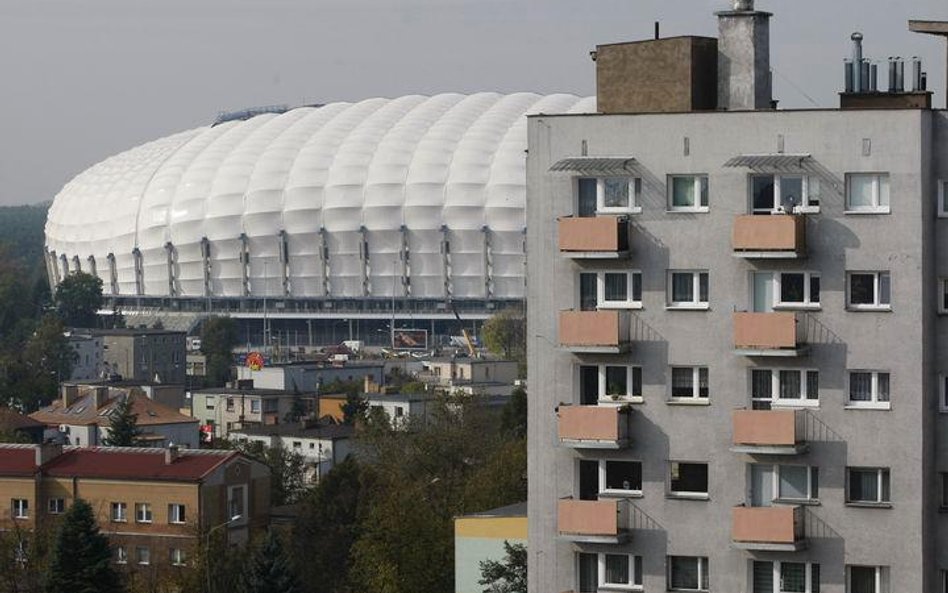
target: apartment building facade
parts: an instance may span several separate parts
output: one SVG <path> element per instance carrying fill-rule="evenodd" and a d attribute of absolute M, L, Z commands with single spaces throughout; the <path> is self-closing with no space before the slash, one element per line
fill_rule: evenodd
<path fill-rule="evenodd" d="M 718 53 L 752 47 L 752 55 L 732 55 L 718 75 L 718 106 L 725 94 L 732 111 L 663 113 L 646 74 L 623 88 L 658 107 L 594 115 L 537 115 L 529 120 L 528 195 L 529 540 L 530 592 L 607 590 L 835 593 L 943 592 L 948 580 L 948 524 L 941 510 L 948 502 L 948 424 L 946 392 L 948 229 L 945 189 L 948 178 L 948 113 L 924 108 L 898 109 L 900 96 L 878 93 L 879 109 L 778 111 L 752 92 L 741 97 L 728 90 L 734 76 L 762 81 L 769 15 L 737 1 L 734 11 L 722 12 Z M 601 78 L 617 74 L 598 63 L 601 92 L 616 88 Z M 663 55 L 662 39 L 639 55 Z"/>
<path fill-rule="evenodd" d="M 216 438 L 227 437 L 232 430 L 261 426 L 271 426 L 283 423 L 296 414 L 306 417 L 316 410 L 316 397 L 315 393 L 303 394 L 275 389 L 226 387 L 222 388 L 210 388 L 192 392 L 192 414 L 204 428 L 205 434 L 211 434 Z"/>
<path fill-rule="evenodd" d="M 40 526 L 57 520 L 78 497 L 86 500 L 94 509 L 99 527 L 112 543 L 115 563 L 133 569 L 146 570 L 158 566 L 185 566 L 199 539 L 212 529 L 224 531 L 228 543 L 245 543 L 253 533 L 266 528 L 269 514 L 269 470 L 262 464 L 233 451 L 189 451 L 128 448 L 64 448 L 54 445 L 0 445 L 0 530 L 20 529 L 29 532 Z"/>

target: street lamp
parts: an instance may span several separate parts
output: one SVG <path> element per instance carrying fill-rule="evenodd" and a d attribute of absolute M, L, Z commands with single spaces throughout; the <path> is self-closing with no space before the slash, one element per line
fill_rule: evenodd
<path fill-rule="evenodd" d="M 205 536 L 205 546 L 204 555 L 207 584 L 206 592 L 211 593 L 211 584 L 210 563 L 209 559 L 210 553 L 210 544 L 211 534 L 220 529 L 242 519 L 242 514 L 235 514 L 226 521 L 215 526 L 208 530 Z"/>

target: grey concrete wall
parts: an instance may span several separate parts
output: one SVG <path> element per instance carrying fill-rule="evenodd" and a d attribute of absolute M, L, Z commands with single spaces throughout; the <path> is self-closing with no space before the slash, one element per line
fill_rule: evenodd
<path fill-rule="evenodd" d="M 772 86 L 769 53 L 769 13 L 761 12 L 744 12 L 727 11 L 719 13 L 718 72 L 719 79 L 717 104 L 719 109 L 731 110 L 769 109 L 772 96 Z"/>
<path fill-rule="evenodd" d="M 530 118 L 528 172 L 528 284 L 530 593 L 574 590 L 574 553 L 583 548 L 555 539 L 557 498 L 576 494 L 575 471 L 579 457 L 605 458 L 604 452 L 581 452 L 557 446 L 555 406 L 562 402 L 578 403 L 577 365 L 618 360 L 643 366 L 644 403 L 636 405 L 632 420 L 633 446 L 608 457 L 643 461 L 643 498 L 632 500 L 634 529 L 630 545 L 606 547 L 644 556 L 645 590 L 665 590 L 666 555 L 708 556 L 712 591 L 749 592 L 748 565 L 756 556 L 733 547 L 730 536 L 731 508 L 745 500 L 747 464 L 755 458 L 730 452 L 731 411 L 750 406 L 750 368 L 812 368 L 820 371 L 820 406 L 810 412 L 810 453 L 770 462 L 819 466 L 821 504 L 806 507 L 809 547 L 802 552 L 757 554 L 759 559 L 820 562 L 823 593 L 844 593 L 846 564 L 891 566 L 891 591 L 928 591 L 938 569 L 948 567 L 944 529 L 930 527 L 947 520 L 931 511 L 935 487 L 931 465 L 948 472 L 948 442 L 938 435 L 948 420 L 934 411 L 935 373 L 948 371 L 943 355 L 948 323 L 934 315 L 932 266 L 948 277 L 948 264 L 935 257 L 948 247 L 944 233 L 935 233 L 948 219 L 934 220 L 932 168 L 940 178 L 948 178 L 945 156 L 931 157 L 930 137 L 942 156 L 948 148 L 946 116 L 916 111 L 811 111 L 623 116 L 539 116 Z M 731 255 L 730 236 L 734 217 L 749 212 L 748 169 L 723 168 L 725 161 L 739 154 L 774 153 L 781 144 L 788 153 L 811 153 L 822 181 L 821 212 L 807 217 L 809 256 L 801 260 L 747 260 Z M 642 213 L 632 216 L 632 257 L 618 263 L 575 262 L 558 254 L 556 217 L 574 213 L 573 182 L 569 175 L 548 173 L 549 166 L 561 158 L 578 156 L 585 141 L 590 155 L 635 156 L 645 187 Z M 732 353 L 732 313 L 750 306 L 749 275 L 755 270 L 820 272 L 822 309 L 806 314 L 811 353 L 798 359 L 742 357 Z M 577 307 L 575 284 L 579 270 L 614 267 L 643 270 L 644 308 L 633 313 L 631 354 L 603 356 L 575 355 L 557 348 L 557 311 Z M 873 215 L 844 214 L 844 177 L 849 172 L 889 172 L 892 213 Z M 853 312 L 846 309 L 846 270 L 889 270 L 892 278 L 892 312 Z M 891 467 L 891 508 L 856 508 L 845 504 L 846 466 Z M 665 311 L 667 269 L 706 269 L 710 271 L 710 311 Z M 847 368 L 890 371 L 892 402 L 890 411 L 846 410 Z M 668 460 L 704 461 L 710 463 L 710 501 L 675 500 L 665 496 Z M 708 173 L 710 181 L 710 212 L 690 214 L 666 212 L 666 175 Z M 708 407 L 668 404 L 669 365 L 709 366 L 711 395 Z"/>

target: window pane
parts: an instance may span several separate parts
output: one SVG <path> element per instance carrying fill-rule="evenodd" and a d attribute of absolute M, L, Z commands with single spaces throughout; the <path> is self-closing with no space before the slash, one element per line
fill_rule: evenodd
<path fill-rule="evenodd" d="M 706 494 L 708 487 L 708 466 L 705 464 L 672 462 L 671 491 L 678 492 L 697 493 Z"/>
<path fill-rule="evenodd" d="M 695 195 L 695 180 L 691 177 L 672 177 L 672 207 L 676 208 L 691 207 L 696 206 Z"/>
<path fill-rule="evenodd" d="M 889 179 L 888 175 L 879 175 L 879 206 L 889 207 L 890 203 Z"/>
<path fill-rule="evenodd" d="M 892 302 L 890 296 L 891 290 L 890 275 L 887 273 L 879 273 L 879 304 L 884 305 L 888 305 Z"/>
<path fill-rule="evenodd" d="M 810 498 L 815 499 L 819 499 L 819 471 L 817 467 L 811 467 L 810 470 Z"/>
<path fill-rule="evenodd" d="M 756 369 L 752 370 L 751 379 L 752 399 L 756 399 L 771 400 L 773 396 L 772 391 L 772 376 L 770 370 L 760 370 Z"/>
<path fill-rule="evenodd" d="M 775 593 L 774 588 L 773 572 L 774 568 L 772 562 L 758 561 L 754 561 L 753 566 L 753 593 Z"/>
<path fill-rule="evenodd" d="M 597 180 L 592 178 L 580 178 L 578 181 L 578 215 L 581 217 L 590 217 L 595 216 L 597 205 Z"/>
<path fill-rule="evenodd" d="M 780 301 L 786 303 L 803 303 L 805 294 L 804 285 L 804 274 L 800 273 L 783 273 L 780 278 L 781 285 L 780 290 Z"/>
<path fill-rule="evenodd" d="M 579 572 L 579 593 L 597 593 L 598 589 L 598 558 L 596 554 L 584 553 L 578 554 Z"/>
<path fill-rule="evenodd" d="M 629 556 L 616 554 L 605 554 L 605 583 L 610 584 L 630 584 Z"/>
<path fill-rule="evenodd" d="M 771 210 L 775 207 L 774 196 L 774 176 L 754 176 L 752 179 L 753 205 L 753 210 Z"/>
<path fill-rule="evenodd" d="M 606 396 L 616 395 L 625 397 L 628 393 L 628 371 L 627 367 L 617 366 L 607 366 L 605 370 L 606 374 Z"/>
<path fill-rule="evenodd" d="M 850 383 L 849 388 L 851 401 L 871 401 L 871 373 L 867 372 L 854 372 L 850 374 Z"/>
<path fill-rule="evenodd" d="M 850 566 L 850 593 L 882 593 L 877 591 L 876 592 L 875 581 L 876 576 L 875 571 L 875 567 L 864 567 Z"/>
<path fill-rule="evenodd" d="M 629 394 L 633 396 L 642 396 L 642 371 L 641 367 L 632 367 L 632 385 Z"/>
<path fill-rule="evenodd" d="M 672 369 L 672 397 L 694 397 L 694 373 L 692 368 L 688 367 L 677 367 Z"/>
<path fill-rule="evenodd" d="M 873 274 L 850 274 L 850 304 L 860 305 L 864 304 L 869 305 L 875 304 L 875 292 L 874 281 L 875 279 Z"/>
<path fill-rule="evenodd" d="M 642 556 L 634 556 L 634 563 L 633 584 L 641 586 L 642 584 Z"/>
<path fill-rule="evenodd" d="M 850 469 L 849 492 L 849 501 L 854 502 L 875 502 L 879 500 L 878 483 L 878 476 L 876 470 L 860 470 Z"/>
<path fill-rule="evenodd" d="M 709 204 L 709 181 L 707 177 L 699 177 L 700 193 L 700 205 L 703 207 L 707 207 Z"/>
<path fill-rule="evenodd" d="M 699 581 L 698 558 L 690 557 L 671 557 L 671 588 L 684 589 L 699 589 Z"/>
<path fill-rule="evenodd" d="M 808 480 L 809 468 L 805 466 L 780 466 L 780 473 L 779 496 L 782 498 L 803 500 L 809 498 L 807 484 Z"/>
<path fill-rule="evenodd" d="M 642 298 L 642 276 L 640 272 L 632 273 L 632 301 L 637 302 L 641 302 Z"/>
<path fill-rule="evenodd" d="M 580 273 L 580 309 L 583 311 L 591 311 L 596 310 L 598 305 L 597 292 L 597 277 L 595 273 Z"/>
<path fill-rule="evenodd" d="M 708 273 L 699 273 L 699 302 L 706 303 L 709 301 L 709 277 Z"/>
<path fill-rule="evenodd" d="M 804 563 L 790 562 L 783 562 L 781 565 L 781 593 L 806 593 L 806 566 Z"/>
<path fill-rule="evenodd" d="M 795 206 L 802 205 L 803 185 L 803 177 L 784 177 L 780 178 L 780 186 L 781 196 L 780 203 L 786 212 L 792 212 Z"/>
<path fill-rule="evenodd" d="M 807 400 L 819 400 L 819 375 L 818 371 L 807 371 L 806 375 L 807 385 L 806 383 Z"/>
<path fill-rule="evenodd" d="M 698 368 L 699 380 L 699 389 L 698 396 L 702 398 L 709 398 L 709 372 L 707 368 Z"/>
<path fill-rule="evenodd" d="M 604 190 L 604 207 L 609 208 L 627 208 L 631 206 L 629 198 L 629 188 L 630 180 L 626 178 L 613 178 L 603 180 Z"/>
<path fill-rule="evenodd" d="M 798 371 L 779 371 L 780 393 L 780 399 L 801 399 L 801 373 Z"/>
<path fill-rule="evenodd" d="M 867 209 L 873 207 L 873 188 L 875 176 L 869 175 L 849 175 L 848 209 Z"/>
<path fill-rule="evenodd" d="M 611 490 L 637 491 L 641 490 L 642 484 L 641 462 L 617 461 L 606 461 L 606 488 Z"/>
<path fill-rule="evenodd" d="M 881 470 L 881 496 L 879 500 L 883 502 L 888 502 L 891 500 L 890 495 L 890 478 L 888 470 Z"/>
<path fill-rule="evenodd" d="M 623 302 L 628 300 L 628 281 L 626 273 L 605 273 L 604 276 L 605 291 L 604 298 L 605 301 L 621 301 Z"/>
<path fill-rule="evenodd" d="M 948 280 L 941 280 L 942 292 L 942 306 L 943 310 L 948 311 Z"/>
<path fill-rule="evenodd" d="M 694 299 L 693 273 L 672 273 L 672 302 L 692 302 Z"/>
<path fill-rule="evenodd" d="M 890 402 L 889 373 L 878 373 L 877 385 L 878 387 L 877 400 L 881 402 Z"/>
<path fill-rule="evenodd" d="M 820 302 L 820 277 L 816 275 L 812 275 L 810 279 L 810 302 L 815 304 Z"/>

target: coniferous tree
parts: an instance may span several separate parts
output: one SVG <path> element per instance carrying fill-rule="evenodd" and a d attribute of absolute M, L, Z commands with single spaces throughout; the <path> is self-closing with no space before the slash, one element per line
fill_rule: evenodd
<path fill-rule="evenodd" d="M 131 395 L 126 395 L 111 412 L 108 437 L 102 440 L 106 446 L 120 447 L 118 446 L 128 447 L 138 445 L 141 431 L 137 424 L 137 414 L 132 413 L 132 399 Z"/>
<path fill-rule="evenodd" d="M 244 593 L 298 593 L 300 589 L 296 575 L 293 571 L 283 547 L 280 538 L 275 532 L 271 531 L 267 536 L 261 547 L 255 554 L 248 572 L 244 587 Z"/>
<path fill-rule="evenodd" d="M 122 593 L 124 589 L 120 575 L 116 572 L 111 563 L 112 554 L 107 537 L 100 533 L 92 508 L 88 503 L 81 499 L 77 499 L 64 515 L 53 545 L 45 585 L 45 593 Z"/>
<path fill-rule="evenodd" d="M 527 593 L 527 551 L 525 546 L 521 544 L 510 544 L 506 539 L 503 543 L 505 550 L 505 557 L 503 561 L 488 560 L 478 562 L 482 577 L 478 581 L 480 585 L 487 585 L 482 593 Z"/>

